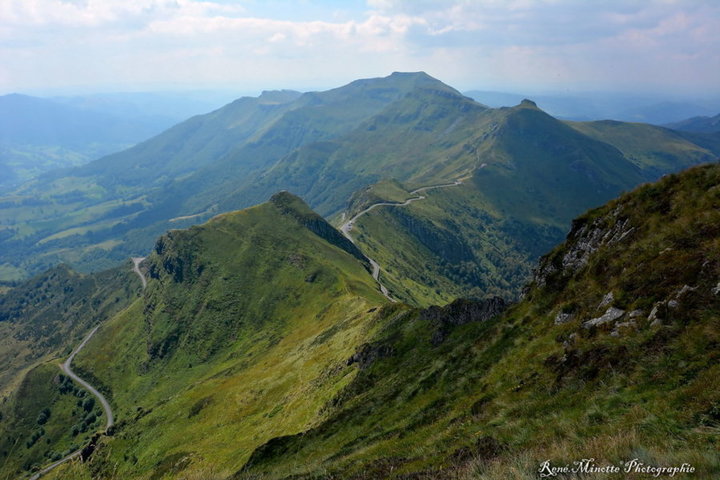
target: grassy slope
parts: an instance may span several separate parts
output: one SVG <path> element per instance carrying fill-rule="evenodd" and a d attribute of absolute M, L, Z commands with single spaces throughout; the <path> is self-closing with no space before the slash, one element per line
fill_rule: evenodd
<path fill-rule="evenodd" d="M 55 362 L 38 364 L 27 372 L 15 393 L 2 405 L 2 435 L 0 439 L 0 457 L 3 463 L 0 474 L 19 478 L 34 467 L 41 467 L 77 450 L 89 441 L 90 437 L 100 428 L 104 421 L 101 408 L 88 393 L 74 386 L 70 379 L 62 375 Z"/>
<path fill-rule="evenodd" d="M 648 179 L 652 180 L 663 174 L 699 164 L 717 160 L 718 153 L 692 142 L 681 134 L 664 128 L 645 124 L 627 123 L 611 121 L 600 121 L 598 122 L 567 122 L 571 127 L 595 139 L 611 144 L 620 150 L 627 158 L 644 171 Z"/>
<path fill-rule="evenodd" d="M 419 85 L 435 84 L 452 91 L 427 75 L 420 74 L 394 74 L 386 78 L 362 80 L 325 92 L 315 92 L 296 97 L 271 92 L 256 98 L 243 98 L 207 115 L 196 116 L 133 148 L 98 160 L 87 165 L 42 178 L 0 199 L 0 237 L 3 247 L 0 254 L 0 278 L 10 279 L 47 268 L 62 261 L 91 270 L 106 268 L 129 255 L 147 252 L 156 237 L 169 228 L 181 228 L 204 221 L 220 211 L 228 211 L 258 203 L 279 189 L 262 193 L 258 196 L 244 195 L 227 204 L 232 192 L 244 185 L 252 185 L 258 173 L 301 145 L 343 134 Z"/>
<path fill-rule="evenodd" d="M 526 102 L 514 108 L 477 112 L 475 149 L 465 148 L 461 156 L 445 151 L 441 156 L 458 161 L 467 168 L 471 165 L 479 166 L 462 186 L 433 190 L 423 194 L 428 198 L 405 207 L 381 207 L 360 218 L 357 223 L 355 237 L 365 252 L 384 267 L 383 278 L 389 288 L 398 298 L 415 305 L 445 303 L 460 296 L 474 298 L 499 295 L 509 299 L 518 297 L 523 284 L 529 279 L 531 268 L 538 257 L 560 241 L 572 217 L 591 207 L 596 206 L 642 181 L 642 174 L 617 149 L 580 134 Z M 357 194 L 351 201 L 348 216 L 379 200 L 396 201 L 413 196 L 396 183 L 385 181 Z M 438 156 L 437 150 L 427 149 L 430 156 Z M 424 183 L 440 182 L 441 177 Z M 462 168 L 453 169 L 458 176 Z M 439 164 L 434 157 L 430 164 Z"/>
<path fill-rule="evenodd" d="M 236 195 L 264 195 L 281 188 L 290 190 L 304 198 L 322 215 L 331 215 L 339 211 L 354 192 L 383 179 L 395 179 L 417 187 L 451 180 L 469 173 L 477 165 L 476 146 L 493 127 L 495 117 L 493 112 L 441 84 L 437 83 L 421 86 L 395 102 L 344 136 L 324 142 L 311 144 L 299 149 L 281 160 L 251 188 L 239 191 Z"/>
<path fill-rule="evenodd" d="M 108 392 L 117 411 L 118 427 L 113 437 L 104 441 L 91 468 L 112 478 L 160 478 L 164 472 L 176 469 L 190 473 L 212 468 L 227 475 L 235 471 L 258 445 L 275 436 L 296 433 L 312 426 L 326 415 L 327 403 L 356 373 L 346 362 L 361 342 L 376 329 L 383 313 L 375 309 L 384 302 L 367 270 L 359 260 L 302 226 L 310 219 L 319 219 L 297 199 L 285 194 L 274 197 L 272 202 L 243 211 L 220 216 L 203 226 L 169 233 L 158 241 L 155 253 L 148 259 L 151 279 L 143 298 L 102 328 L 77 358 L 78 369 Z"/>
<path fill-rule="evenodd" d="M 8 393 L 20 378 L 19 373 L 38 363 L 69 353 L 68 349 L 80 340 L 87 330 L 101 319 L 110 317 L 129 304 L 130 299 L 134 297 L 140 286 L 139 280 L 135 277 L 129 263 L 109 271 L 84 276 L 61 265 L 9 289 L 0 296 L 0 329 L 3 333 L 3 339 L 0 345 L 0 394 Z"/>
<path fill-rule="evenodd" d="M 470 184 L 425 192 L 426 199 L 401 207 L 379 207 L 360 218 L 351 233 L 366 254 L 377 261 L 382 267 L 381 279 L 393 295 L 410 304 L 424 306 L 447 303 L 457 297 L 476 298 L 497 295 L 507 298 L 517 297 L 520 285 L 526 283 L 532 264 L 531 256 L 526 247 L 513 239 L 524 235 L 532 237 L 538 246 L 543 244 L 549 249 L 562 234 L 560 229 L 535 227 L 505 220 L 496 214 L 491 203 Z M 381 189 L 376 193 L 371 188 L 368 195 L 373 198 L 385 196 L 386 192 Z M 406 191 L 403 200 L 413 196 Z M 523 232 L 511 230 L 525 228 Z"/>
<path fill-rule="evenodd" d="M 720 166 L 696 168 L 641 188 L 578 219 L 566 243 L 543 259 L 538 279 L 525 300 L 494 321 L 468 323 L 453 330 L 443 343 L 433 346 L 430 340 L 444 318 L 452 322 L 454 313 L 407 312 L 401 320 L 389 322 L 374 340 L 394 353 L 359 371 L 352 383 L 332 402 L 338 407 L 327 420 L 303 435 L 276 439 L 255 453 L 250 469 L 235 478 L 317 478 L 385 478 L 425 472 L 419 478 L 534 479 L 540 462 L 549 459 L 559 465 L 593 456 L 600 464 L 637 458 L 649 465 L 679 465 L 687 461 L 698 469 L 694 478 L 716 478 L 720 473 L 717 438 L 720 422 L 718 343 L 720 339 L 720 297 L 713 292 L 720 278 L 720 217 Z M 603 313 L 608 306 L 598 306 L 609 291 L 615 295 L 611 305 L 629 312 L 637 308 L 643 311 L 629 326 L 627 317 L 601 327 L 584 328 L 582 323 Z M 598 248 L 585 266 L 562 268 L 564 258 L 575 258 L 588 243 Z M 656 304 L 662 321 L 654 324 L 646 318 Z M 573 315 L 567 323 L 556 325 L 554 319 L 560 311 Z M 594 478 L 614 478 L 598 474 Z"/>
<path fill-rule="evenodd" d="M 493 197 L 510 199 L 501 209 L 534 216 L 533 222 L 549 215 L 571 218 L 583 208 L 572 208 L 578 194 L 590 195 L 593 204 L 600 204 L 617 191 L 670 170 L 705 160 L 716 140 L 687 134 L 682 142 L 674 132 L 626 123 L 598 134 L 596 124 L 572 124 L 604 142 L 594 141 L 561 122 L 553 122 L 528 102 L 522 106 L 526 113 L 509 115 L 518 109 L 488 109 L 421 72 L 359 81 L 325 92 L 315 92 L 298 96 L 268 93 L 258 98 L 244 98 L 207 115 L 194 117 L 131 149 L 84 166 L 41 179 L 0 200 L 0 279 L 19 278 L 64 261 L 87 271 L 108 268 L 125 257 L 146 252 L 156 238 L 169 228 L 182 228 L 205 221 L 213 215 L 259 203 L 278 190 L 287 189 L 303 197 L 324 216 L 340 212 L 353 192 L 385 178 L 394 178 L 414 187 L 450 180 L 467 174 L 484 162 L 495 172 L 481 187 Z M 625 144 L 633 144 L 632 157 L 644 166 L 632 169 L 616 148 L 609 147 L 605 140 L 623 150 Z M 526 190 L 536 177 L 566 196 L 557 199 L 546 190 Z M 598 184 L 589 190 L 575 180 L 579 174 L 597 175 Z M 655 142 L 633 142 L 626 139 L 650 132 Z M 605 158 L 604 172 L 594 169 Z"/>
<path fill-rule="evenodd" d="M 82 338 L 92 326 L 124 309 L 136 295 L 141 285 L 128 263 L 113 270 L 89 275 L 79 274 L 62 265 L 8 289 L 0 295 L 0 329 L 3 339 L 0 345 L 0 394 L 2 398 L 0 409 L 0 450 L 2 456 L 0 479 L 7 475 L 15 477 L 20 471 L 42 466 L 79 447 L 92 434 L 102 421 L 99 407 L 84 410 L 76 406 L 76 401 L 84 401 L 87 395 L 83 390 L 79 390 L 61 376 L 58 364 Z M 37 423 L 40 413 L 45 407 L 51 411 L 46 423 Z M 77 433 L 73 435 L 73 425 L 78 425 Z"/>

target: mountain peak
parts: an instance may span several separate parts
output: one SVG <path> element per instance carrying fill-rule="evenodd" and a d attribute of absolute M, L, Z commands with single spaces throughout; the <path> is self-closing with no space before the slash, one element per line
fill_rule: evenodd
<path fill-rule="evenodd" d="M 518 106 L 518 107 L 523 108 L 538 108 L 537 105 L 534 101 L 527 99 L 523 99 L 519 105 Z"/>
<path fill-rule="evenodd" d="M 306 228 L 331 244 L 334 245 L 360 260 L 369 269 L 369 260 L 365 256 L 358 248 L 322 217 L 316 213 L 299 197 L 285 190 L 275 193 L 269 200 L 269 203 L 276 207 L 282 215 L 288 215 L 292 217 Z"/>
<path fill-rule="evenodd" d="M 302 93 L 294 90 L 282 89 L 284 90 L 264 90 L 258 98 L 262 103 L 267 104 L 273 103 L 278 104 L 287 103 L 296 99 L 302 95 Z"/>
<path fill-rule="evenodd" d="M 394 71 L 388 78 L 410 78 L 427 79 L 438 80 L 423 71 L 413 72 L 404 72 Z"/>

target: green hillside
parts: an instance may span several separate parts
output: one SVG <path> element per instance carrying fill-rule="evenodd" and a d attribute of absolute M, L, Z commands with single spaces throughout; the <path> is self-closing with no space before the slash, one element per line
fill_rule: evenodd
<path fill-rule="evenodd" d="M 228 205 L 225 200 L 241 187 L 251 185 L 280 159 L 300 146 L 344 134 L 418 86 L 433 84 L 439 89 L 454 90 L 424 74 L 397 74 L 381 79 L 359 80 L 337 89 L 300 95 L 295 92 L 266 92 L 258 98 L 242 98 L 214 112 L 194 117 L 131 149 L 98 160 L 80 168 L 58 172 L 42 178 L 0 198 L 0 279 L 20 278 L 65 262 L 86 271 L 109 268 L 130 255 L 147 253 L 156 238 L 169 228 L 180 228 L 205 221 L 217 213 L 246 207 L 263 201 L 278 189 L 263 193 L 260 197 L 241 196 Z"/>
<path fill-rule="evenodd" d="M 690 165 L 715 159 L 720 143 L 711 135 L 683 133 L 635 124 L 562 124 L 526 101 L 514 108 L 488 109 L 425 73 L 394 73 L 388 77 L 359 80 L 333 90 L 301 94 L 289 91 L 265 92 L 257 98 L 242 98 L 209 114 L 196 116 L 128 150 L 98 160 L 87 165 L 50 174 L 0 197 L 0 280 L 22 279 L 64 262 L 84 272 L 110 268 L 131 255 L 144 255 L 166 230 L 202 223 L 217 214 L 260 203 L 278 190 L 289 190 L 302 197 L 319 213 L 329 217 L 342 213 L 353 193 L 386 178 L 400 181 L 409 188 L 452 181 L 474 172 L 474 182 L 492 200 L 499 216 L 525 215 L 530 222 L 543 223 L 546 217 L 561 219 L 553 225 L 565 230 L 568 220 L 590 205 L 599 205 L 620 191 Z M 646 135 L 650 141 L 632 140 Z"/>
<path fill-rule="evenodd" d="M 355 236 L 363 251 L 383 267 L 382 278 L 392 293 L 403 301 L 422 306 L 446 303 L 458 297 L 479 299 L 495 295 L 517 299 L 538 258 L 562 240 L 572 218 L 587 209 L 601 204 L 642 182 L 646 173 L 632 163 L 616 148 L 583 135 L 538 109 L 532 102 L 526 101 L 516 107 L 497 110 L 479 110 L 472 125 L 483 125 L 462 149 L 451 141 L 451 149 L 420 147 L 425 153 L 412 157 L 417 171 L 422 171 L 423 159 L 430 166 L 441 166 L 444 173 L 436 178 L 426 176 L 413 182 L 416 186 L 436 184 L 446 178 L 464 178 L 462 185 L 430 190 L 423 194 L 426 198 L 402 207 L 385 206 L 373 210 L 356 221 Z M 398 202 L 415 196 L 402 185 L 385 181 L 359 192 L 351 201 L 345 219 L 376 202 Z M 398 143 L 367 142 L 394 148 Z"/>
<path fill-rule="evenodd" d="M 60 373 L 58 366 L 60 357 L 64 359 L 94 325 L 111 317 L 125 308 L 136 298 L 140 283 L 128 263 L 112 270 L 89 275 L 79 274 L 62 265 L 10 288 L 0 294 L 0 331 L 3 339 L 0 345 L 0 453 L 3 477 L 16 478 L 16 474 L 51 462 L 83 446 L 101 425 L 101 410 L 86 392 Z"/>
<path fill-rule="evenodd" d="M 501 316 L 489 319 L 494 303 L 455 302 L 447 307 L 405 312 L 401 320 L 387 323 L 368 345 L 390 355 L 372 357 L 359 365 L 357 377 L 333 400 L 334 410 L 325 421 L 300 435 L 278 437 L 255 450 L 249 462 L 233 478 L 412 478 L 533 479 L 544 460 L 560 466 L 584 458 L 594 458 L 598 465 L 618 465 L 634 458 L 649 466 L 693 465 L 696 474 L 679 478 L 716 478 L 720 473 L 717 440 L 720 400 L 718 359 L 720 252 L 719 248 L 720 166 L 693 169 L 641 188 L 577 219 L 565 243 L 543 258 L 527 297 Z M 613 474 L 594 474 L 593 478 L 613 478 Z M 644 474 L 634 473 L 622 478 L 643 478 Z"/>
<path fill-rule="evenodd" d="M 159 239 L 147 265 L 151 279 L 141 298 L 106 323 L 78 357 L 78 370 L 109 394 L 119 422 L 110 436 L 103 437 L 89 462 L 63 465 L 46 478 L 105 479 L 245 479 L 364 478 L 533 479 L 543 461 L 562 466 L 581 458 L 593 458 L 600 467 L 634 459 L 652 466 L 693 465 L 695 479 L 720 476 L 717 448 L 720 400 L 718 361 L 720 250 L 720 165 L 695 168 L 641 187 L 576 219 L 565 243 L 543 257 L 523 301 L 509 307 L 498 297 L 479 302 L 457 300 L 445 306 L 417 309 L 384 300 L 357 252 L 295 196 L 281 192 L 264 205 L 217 217 L 203 226 L 170 232 Z M 47 389 L 52 376 L 50 367 L 39 367 L 26 376 L 22 388 L 44 389 L 53 421 L 77 421 L 78 407 L 71 408 L 64 393 Z M 43 406 L 35 400 L 12 407 L 32 414 L 26 433 L 31 438 Z M 72 439 L 48 421 L 44 436 L 59 449 Z M 640 472 L 623 478 L 645 478 Z"/>
<path fill-rule="evenodd" d="M 145 262 L 151 278 L 142 298 L 102 327 L 76 359 L 76 371 L 106 391 L 118 418 L 115 432 L 99 445 L 92 468 L 96 476 L 108 476 L 160 478 L 164 473 L 183 470 L 204 472 L 209 469 L 229 475 L 237 469 L 259 444 L 275 436 L 296 433 L 310 427 L 326 415 L 329 400 L 354 377 L 354 369 L 344 366 L 346 360 L 387 314 L 377 308 L 385 302 L 354 246 L 297 198 L 282 192 L 261 206 L 216 217 L 203 226 L 168 233 L 157 241 L 154 252 Z"/>
<path fill-rule="evenodd" d="M 698 136 L 691 138 L 682 133 L 651 125 L 610 121 L 598 122 L 573 122 L 568 125 L 591 137 L 614 146 L 622 152 L 624 156 L 640 168 L 645 174 L 648 179 L 653 179 L 662 174 L 670 171 L 716 160 L 720 154 L 720 143 L 709 143 L 710 137 L 705 141 Z"/>

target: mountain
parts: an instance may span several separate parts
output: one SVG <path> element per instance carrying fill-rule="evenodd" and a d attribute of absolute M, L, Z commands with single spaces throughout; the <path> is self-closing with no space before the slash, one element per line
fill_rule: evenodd
<path fill-rule="evenodd" d="M 302 433 L 275 438 L 256 449 L 234 479 L 263 478 L 500 478 L 536 475 L 545 461 L 561 466 L 582 458 L 593 458 L 596 465 L 622 465 L 633 457 L 645 465 L 666 466 L 691 462 L 698 478 L 714 478 L 720 473 L 713 436 L 720 424 L 718 388 L 718 329 L 720 318 L 720 270 L 718 246 L 720 167 L 712 165 L 665 177 L 661 182 L 644 186 L 576 219 L 565 243 L 543 258 L 524 300 L 495 318 L 490 304 L 458 301 L 445 307 L 416 311 L 378 332 L 370 344 L 375 351 L 393 352 L 361 363 L 358 374 L 333 402 L 334 409 L 323 422 Z"/>
<path fill-rule="evenodd" d="M 599 467 L 633 459 L 654 467 L 691 464 L 698 479 L 720 475 L 715 437 L 720 424 L 719 364 L 720 278 L 720 165 L 692 168 L 643 186 L 575 219 L 565 242 L 543 257 L 521 302 L 509 306 L 499 297 L 479 301 L 457 300 L 443 307 L 415 308 L 383 298 L 370 274 L 365 257 L 297 197 L 282 191 L 260 206 L 218 216 L 203 225 L 169 232 L 159 238 L 143 267 L 150 278 L 146 289 L 129 307 L 107 320 L 76 358 L 76 370 L 108 393 L 119 421 L 107 435 L 96 437 L 88 459 L 58 467 L 53 478 L 201 478 L 205 479 L 416 478 L 503 479 L 516 475 L 535 476 L 545 461 L 561 466 L 582 458 L 592 458 Z M 74 402 L 66 381 L 46 368 L 34 369 L 3 407 L 2 428 L 25 414 L 32 424 L 16 430 L 35 456 L 29 464 L 9 450 L 15 437 L 1 439 L 8 454 L 0 474 L 17 476 L 51 458 L 72 435 L 73 421 L 95 414 Z M 32 388 L 54 402 L 49 417 L 37 396 L 22 395 Z M 386 192 L 400 187 L 383 185 Z"/>
<path fill-rule="evenodd" d="M 98 109 L 92 110 L 66 104 L 59 101 L 16 94 L 0 96 L 0 170 L 3 174 L 0 178 L 0 188 L 6 190 L 48 171 L 80 165 L 113 152 L 121 150 L 158 133 L 172 124 L 172 119 L 153 117 L 139 113 L 126 114 L 112 113 Z"/>
<path fill-rule="evenodd" d="M 219 441 L 231 445 L 245 444 L 248 455 L 259 439 L 268 439 L 285 432 L 296 432 L 322 417 L 322 408 L 349 380 L 353 369 L 339 368 L 372 329 L 372 318 L 379 318 L 383 298 L 369 272 L 366 258 L 345 238 L 295 196 L 280 192 L 263 205 L 218 216 L 202 226 L 170 231 L 158 239 L 153 252 L 144 264 L 150 283 L 141 297 L 103 326 L 78 356 L 72 368 L 95 384 L 111 400 L 118 421 L 113 438 L 121 444 L 151 442 L 161 448 L 161 459 L 149 449 L 114 450 L 127 460 L 120 475 L 137 475 L 135 464 L 151 467 L 159 460 L 168 469 L 181 458 L 170 444 L 183 449 L 192 428 L 205 465 L 234 469 L 242 459 L 222 454 Z M 66 452 L 68 443 L 74 440 L 70 421 L 51 435 L 47 427 L 41 443 L 32 445 L 3 465 L 3 474 L 38 466 L 58 452 Z M 28 381 L 37 389 L 51 390 L 59 397 L 50 417 L 60 417 L 60 407 L 66 400 L 63 383 L 43 369 Z M 37 398 L 29 399 L 16 395 L 9 402 L 15 412 L 31 410 L 43 404 Z M 3 435 L 4 449 L 9 452 L 15 440 L 24 441 L 40 429 L 34 420 L 41 411 L 31 417 L 33 426 L 23 437 Z M 239 423 L 219 433 L 216 414 L 223 411 Z M 6 419 L 20 436 L 20 418 L 3 408 Z M 259 426 L 257 419 L 272 419 L 271 424 Z M 143 434 L 144 441 L 131 440 L 135 434 Z"/>
<path fill-rule="evenodd" d="M 571 218 L 591 206 L 598 205 L 639 183 L 697 162 L 713 161 L 716 156 L 704 140 L 684 137 L 686 156 L 678 150 L 658 167 L 649 160 L 662 156 L 665 151 L 643 157 L 646 147 L 655 152 L 655 144 L 641 146 L 636 162 L 610 143 L 616 139 L 594 138 L 549 116 L 528 100 L 513 108 L 489 109 L 425 73 L 396 73 L 384 78 L 359 80 L 327 92 L 267 92 L 257 98 L 243 98 L 207 115 L 194 117 L 135 147 L 74 169 L 45 176 L 0 199 L 0 269 L 4 279 L 21 278 L 64 261 L 83 272 L 109 268 L 131 255 L 143 255 L 165 230 L 200 223 L 216 214 L 258 204 L 280 189 L 294 192 L 324 216 L 338 223 L 353 194 L 383 180 L 395 180 L 408 190 L 467 179 L 463 184 L 479 192 L 465 198 L 473 215 L 492 215 L 502 227 L 499 233 L 513 264 L 522 263 L 525 278 L 536 256 L 560 240 Z M 426 296 L 431 303 L 461 292 L 483 297 L 478 280 L 470 284 Z M 521 276 L 512 273 L 512 284 L 501 286 L 499 292 L 519 293 Z M 675 134 L 666 129 L 657 133 L 666 145 L 674 145 Z M 478 279 L 478 272 L 462 273 L 454 269 L 446 274 Z M 489 270 L 508 270 L 498 265 L 502 258 L 487 265 Z M 470 223 L 464 235 L 475 236 Z M 438 261 L 419 259 L 421 266 Z"/>
<path fill-rule="evenodd" d="M 715 161 L 720 155 L 720 137 L 692 135 L 646 124 L 617 122 L 613 121 L 601 121 L 597 122 L 568 122 L 570 126 L 594 139 L 608 143 L 616 148 L 635 165 L 644 170 L 644 176 L 648 179 L 656 178 L 665 173 L 703 163 Z"/>
<path fill-rule="evenodd" d="M 464 93 L 468 96 L 484 104 L 495 108 L 516 105 L 524 98 L 532 97 L 541 108 L 556 117 L 566 120 L 580 121 L 607 120 L 650 123 L 656 125 L 662 125 L 682 120 L 691 116 L 708 115 L 720 108 L 720 101 L 716 98 L 670 98 L 657 94 L 636 94 L 601 92 L 569 92 L 526 94 L 472 90 Z"/>
<path fill-rule="evenodd" d="M 88 269 L 108 268 L 131 253 L 147 252 L 156 237 L 168 228 L 186 226 L 209 218 L 219 211 L 248 206 L 258 202 L 246 197 L 231 208 L 219 209 L 219 203 L 242 185 L 252 185 L 253 181 L 282 157 L 302 145 L 345 133 L 419 85 L 429 83 L 450 89 L 426 75 L 395 74 L 383 79 L 360 80 L 340 88 L 321 93 L 267 92 L 257 98 L 243 98 L 215 112 L 190 119 L 127 151 L 106 157 L 71 171 L 51 173 L 4 197 L 0 223 L 4 226 L 4 268 L 8 271 L 37 271 L 63 261 Z"/>
<path fill-rule="evenodd" d="M 715 133 L 720 132 L 720 114 L 711 117 L 707 116 L 698 116 L 686 119 L 686 120 L 668 124 L 666 126 L 673 129 L 691 132 L 704 133 Z"/>
<path fill-rule="evenodd" d="M 357 241 L 363 251 L 383 267 L 381 275 L 391 293 L 409 304 L 426 306 L 435 303 L 446 303 L 457 297 L 480 298 L 495 295 L 516 299 L 538 257 L 561 241 L 572 218 L 586 209 L 599 205 L 645 181 L 653 179 L 678 167 L 716 160 L 716 152 L 692 143 L 678 134 L 659 127 L 615 122 L 563 123 L 544 113 L 532 102 L 526 101 L 515 107 L 496 110 L 482 110 L 469 123 L 473 136 L 463 136 L 465 143 L 455 152 L 419 144 L 422 153 L 398 155 L 400 159 L 411 158 L 414 166 L 422 166 L 425 158 L 436 155 L 426 163 L 447 169 L 454 173 L 404 185 L 384 181 L 355 195 L 345 217 L 349 218 L 375 203 L 396 203 L 418 196 L 410 192 L 416 186 L 442 183 L 443 178 L 464 178 L 462 184 L 423 192 L 426 198 L 401 207 L 385 206 L 372 210 L 354 222 Z M 402 140 L 388 142 L 370 141 L 364 143 L 392 149 L 396 147 L 402 152 Z M 405 131 L 397 137 L 410 137 Z M 421 143 L 413 138 L 409 144 Z"/>

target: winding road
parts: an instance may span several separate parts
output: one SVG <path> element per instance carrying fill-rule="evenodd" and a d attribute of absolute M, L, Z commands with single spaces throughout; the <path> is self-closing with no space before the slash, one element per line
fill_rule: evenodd
<path fill-rule="evenodd" d="M 382 206 L 388 206 L 399 207 L 406 206 L 413 202 L 422 200 L 426 198 L 424 195 L 418 195 L 422 192 L 426 192 L 430 190 L 450 187 L 462 185 L 464 179 L 459 179 L 451 183 L 440 184 L 417 188 L 409 193 L 416 196 L 407 199 L 403 202 L 379 202 L 371 205 L 355 215 L 341 226 L 340 230 L 344 236 L 354 244 L 357 244 L 350 234 L 350 232 L 358 218 L 366 214 L 376 208 Z M 372 276 L 378 284 L 381 292 L 386 298 L 392 302 L 398 302 L 389 293 L 388 289 L 383 285 L 379 278 L 381 267 L 373 258 L 367 257 L 372 267 Z"/>
<path fill-rule="evenodd" d="M 72 352 L 65 362 L 60 365 L 61 371 L 78 383 L 96 397 L 102 406 L 106 417 L 106 421 L 105 432 L 114 425 L 114 416 L 110 405 L 105 396 L 90 384 L 78 376 L 71 368 L 71 364 L 76 355 L 80 352 L 96 332 L 101 325 L 97 325 L 88 334 L 84 339 Z M 81 455 L 82 448 L 65 457 L 37 472 L 29 480 L 37 480 L 42 476 L 60 465 Z M 133 270 L 140 278 L 143 289 L 147 286 L 147 280 L 139 268 L 140 264 L 146 257 L 133 257 Z"/>

